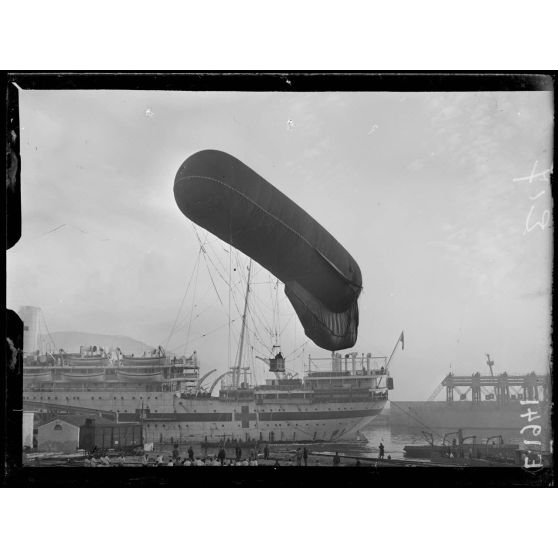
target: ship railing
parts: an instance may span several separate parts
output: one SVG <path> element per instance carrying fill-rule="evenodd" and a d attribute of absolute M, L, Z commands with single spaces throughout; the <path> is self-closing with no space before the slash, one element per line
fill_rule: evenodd
<path fill-rule="evenodd" d="M 355 381 L 370 378 L 374 378 L 378 376 L 385 376 L 388 372 L 385 370 L 357 370 L 356 375 L 349 372 L 340 372 L 333 370 L 327 370 L 329 371 L 308 372 L 304 377 L 305 380 L 319 380 L 328 381 L 334 378 L 339 378 L 339 379 Z"/>
<path fill-rule="evenodd" d="M 318 370 L 325 364 L 329 370 L 346 371 L 352 371 L 357 368 L 361 369 L 377 369 L 386 368 L 388 357 L 378 355 L 350 353 L 343 355 L 336 353 L 329 357 L 314 357 L 309 356 L 308 361 L 308 370 L 311 371 L 313 367 Z"/>
<path fill-rule="evenodd" d="M 373 369 L 369 370 L 363 369 L 357 369 L 355 373 L 349 371 L 329 370 L 317 370 L 310 371 L 305 374 L 305 377 L 336 377 L 353 378 L 357 376 L 360 377 L 370 377 L 387 374 L 387 371 L 384 369 Z"/>
<path fill-rule="evenodd" d="M 254 389 L 259 392 L 264 391 L 305 391 L 300 382 L 296 385 L 290 385 L 272 384 L 274 385 L 263 384 L 254 386 Z"/>
<path fill-rule="evenodd" d="M 127 384 L 120 382 L 91 382 L 86 385 L 74 386 L 62 381 L 58 383 L 48 382 L 42 382 L 26 386 L 24 391 L 29 392 L 45 393 L 50 392 L 104 392 L 108 395 L 112 392 L 147 392 L 156 393 L 172 391 L 168 388 L 168 384 L 173 382 L 150 382 L 146 384 L 136 386 Z"/>

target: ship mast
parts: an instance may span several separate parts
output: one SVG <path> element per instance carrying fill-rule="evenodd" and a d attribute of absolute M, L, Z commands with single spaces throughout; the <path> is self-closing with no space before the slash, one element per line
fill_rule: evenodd
<path fill-rule="evenodd" d="M 492 377 L 493 375 L 493 369 L 494 361 L 491 360 L 489 354 L 486 354 L 487 358 L 487 366 L 488 364 L 490 371 Z"/>
<path fill-rule="evenodd" d="M 248 273 L 247 284 L 244 309 L 242 319 L 242 324 L 239 347 L 237 364 L 236 364 L 234 372 L 234 376 L 236 376 L 236 381 L 235 383 L 237 387 L 239 382 L 242 359 L 244 340 L 246 324 L 246 318 L 248 307 L 248 301 L 250 286 L 250 281 L 252 261 L 250 258 L 250 263 L 248 269 Z M 247 369 L 244 369 L 244 383 L 247 384 Z"/>

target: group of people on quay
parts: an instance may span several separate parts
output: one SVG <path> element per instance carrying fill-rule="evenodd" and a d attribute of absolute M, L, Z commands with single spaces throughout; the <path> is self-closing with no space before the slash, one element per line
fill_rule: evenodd
<path fill-rule="evenodd" d="M 140 465 L 145 467 L 152 466 L 246 466 L 270 465 L 277 466 L 283 465 L 290 466 L 308 466 L 309 453 L 307 447 L 298 447 L 294 453 L 294 457 L 280 462 L 277 458 L 271 458 L 269 446 L 265 445 L 261 454 L 256 450 L 250 450 L 248 454 L 243 456 L 242 448 L 238 443 L 234 449 L 234 457 L 227 456 L 227 452 L 224 447 L 219 448 L 217 454 L 212 456 L 195 456 L 194 450 L 191 445 L 187 451 L 187 456 L 182 456 L 176 443 L 171 455 L 143 453 L 138 464 L 137 458 L 133 460 L 133 465 Z M 85 457 L 84 463 L 86 467 L 104 467 L 132 465 L 122 454 L 110 456 L 106 453 L 100 455 L 95 451 Z"/>

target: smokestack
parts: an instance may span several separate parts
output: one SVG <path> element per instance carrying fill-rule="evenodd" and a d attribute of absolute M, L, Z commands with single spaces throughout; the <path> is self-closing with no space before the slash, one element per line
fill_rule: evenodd
<path fill-rule="evenodd" d="M 24 325 L 24 332 L 23 349 L 24 353 L 29 354 L 33 353 L 39 349 L 40 349 L 39 336 L 39 326 L 40 308 L 31 306 L 22 306 L 19 311 L 19 315 Z"/>

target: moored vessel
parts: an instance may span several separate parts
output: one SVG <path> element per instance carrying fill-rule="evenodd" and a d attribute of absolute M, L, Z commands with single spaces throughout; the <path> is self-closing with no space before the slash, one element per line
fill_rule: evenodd
<path fill-rule="evenodd" d="M 38 381 L 36 374 L 28 375 L 24 364 L 24 409 L 39 412 L 80 412 L 111 413 L 120 421 L 142 421 L 145 442 L 202 442 L 232 440 L 287 441 L 356 439 L 360 431 L 382 411 L 388 399 L 388 375 L 385 358 L 351 354 L 344 356 L 334 353 L 329 358 L 319 359 L 309 357 L 307 372 L 302 380 L 285 375 L 282 355 L 278 354 L 268 360 L 275 377 L 262 385 L 252 385 L 241 378 L 247 370 L 233 369 L 222 375 L 225 379 L 215 397 L 201 387 L 197 358 L 165 358 L 165 363 L 160 366 L 160 378 L 144 375 L 142 369 L 130 367 L 124 379 L 120 378 L 122 367 L 117 363 L 99 368 L 97 372 L 104 377 L 95 383 L 84 380 L 78 367 L 46 366 L 51 375 L 50 382 Z"/>
<path fill-rule="evenodd" d="M 427 401 L 391 401 L 389 407 L 389 421 L 392 426 L 423 427 L 436 430 L 465 428 L 470 429 L 494 429 L 498 430 L 513 429 L 518 431 L 526 425 L 524 401 L 533 401 L 541 418 L 541 422 L 549 431 L 550 419 L 551 384 L 549 375 L 537 374 L 533 371 L 529 373 L 509 373 L 505 371 L 499 374 L 494 374 L 493 365 L 490 355 L 486 355 L 490 373 L 484 375 L 477 372 L 470 375 L 457 375 L 451 372 L 444 377 Z M 439 401 L 434 399 L 445 390 L 445 400 Z"/>

